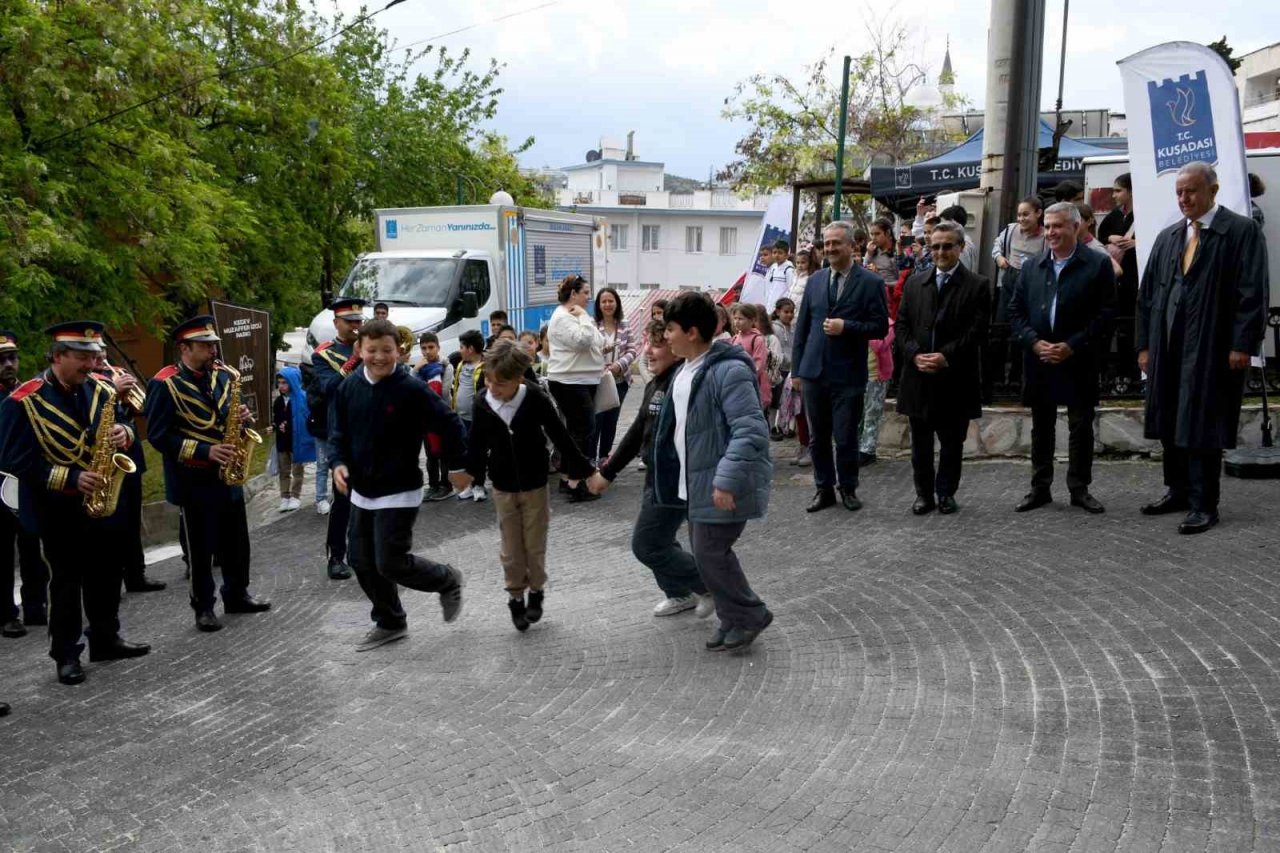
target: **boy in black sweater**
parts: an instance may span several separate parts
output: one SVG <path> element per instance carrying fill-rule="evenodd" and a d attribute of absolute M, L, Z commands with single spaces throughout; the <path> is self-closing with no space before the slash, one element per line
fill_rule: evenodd
<path fill-rule="evenodd" d="M 681 547 L 675 536 L 685 520 L 685 510 L 657 506 L 654 499 L 652 478 L 653 466 L 647 465 L 641 509 L 633 530 L 632 549 L 634 556 L 653 572 L 656 582 L 666 597 L 654 607 L 653 612 L 657 617 L 669 616 L 696 608 L 696 615 L 704 618 L 713 612 L 714 602 L 700 576 L 693 555 Z M 665 322 L 654 319 L 647 329 L 646 359 L 653 377 L 646 386 L 637 418 L 612 454 L 587 483 L 592 493 L 601 494 L 637 455 L 648 457 L 652 446 L 652 432 L 678 366 L 682 363 L 672 352 L 665 339 Z"/>
<path fill-rule="evenodd" d="M 549 466 L 548 437 L 559 451 L 569 476 L 583 480 L 595 470 L 578 449 L 556 411 L 550 397 L 541 390 L 537 382 L 524 378 L 532 359 L 515 341 L 499 340 L 485 354 L 484 377 L 488 390 L 475 396 L 466 470 L 477 483 L 489 476 L 501 534 L 501 555 L 511 618 L 517 630 L 524 631 L 542 618 L 546 578 L 545 559 L 550 513 L 547 483 Z"/>
<path fill-rule="evenodd" d="M 362 652 L 407 636 L 407 620 L 397 592 L 397 584 L 421 591 L 439 593 L 445 623 L 453 621 L 461 614 L 463 575 L 455 568 L 412 555 L 412 531 L 422 500 L 423 477 L 418 462 L 424 432 L 440 434 L 451 484 L 461 490 L 471 484 L 464 468 L 465 436 L 461 422 L 445 402 L 409 371 L 397 369 L 398 335 L 396 327 L 386 320 L 373 320 L 360 328 L 358 344 L 362 364 L 340 383 L 330 409 L 328 457 L 336 488 L 350 496 L 352 511 L 349 532 L 359 583 L 373 605 L 371 615 L 376 624 L 356 649 Z"/>

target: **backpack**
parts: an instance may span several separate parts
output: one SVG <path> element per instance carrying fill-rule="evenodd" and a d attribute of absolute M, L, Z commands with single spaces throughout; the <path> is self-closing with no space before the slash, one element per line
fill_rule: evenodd
<path fill-rule="evenodd" d="M 767 354 L 766 357 L 766 374 L 768 381 L 771 386 L 776 386 L 782 381 L 783 377 L 782 367 L 783 361 L 783 357 L 772 347 L 766 345 Z M 765 338 L 766 341 L 772 340 L 776 341 L 776 337 Z"/>

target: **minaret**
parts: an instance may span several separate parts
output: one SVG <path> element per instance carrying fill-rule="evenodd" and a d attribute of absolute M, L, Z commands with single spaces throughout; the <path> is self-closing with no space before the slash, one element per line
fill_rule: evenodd
<path fill-rule="evenodd" d="M 954 95 L 954 91 L 955 77 L 953 72 L 949 49 L 949 35 L 947 39 L 946 50 L 942 66 L 938 79 L 938 88 L 945 101 Z"/>

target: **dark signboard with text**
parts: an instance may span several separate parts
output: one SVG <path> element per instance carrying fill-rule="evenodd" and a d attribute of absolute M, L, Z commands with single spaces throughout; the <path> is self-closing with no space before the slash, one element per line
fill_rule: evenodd
<path fill-rule="evenodd" d="M 223 362 L 241 373 L 241 388 L 242 400 L 248 407 L 260 429 L 265 425 L 269 425 L 274 381 L 274 360 L 271 351 L 270 316 L 268 311 L 212 300 L 209 305 L 215 320 L 215 327 L 222 340 L 219 345 L 220 357 Z"/>

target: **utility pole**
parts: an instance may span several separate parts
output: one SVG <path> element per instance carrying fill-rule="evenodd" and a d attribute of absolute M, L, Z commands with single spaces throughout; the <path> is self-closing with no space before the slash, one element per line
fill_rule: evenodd
<path fill-rule="evenodd" d="M 987 82 L 980 186 L 987 194 L 984 209 L 982 234 L 976 238 L 979 245 L 988 246 L 1005 223 L 1013 221 L 1018 199 L 1035 192 L 1038 177 L 1039 115 L 1045 10 L 1045 0 L 992 0 L 989 24 Z M 986 274 L 994 274 L 994 262 L 988 252 L 980 252 L 980 269 Z"/>
<path fill-rule="evenodd" d="M 840 213 L 842 194 L 843 166 L 849 93 L 849 80 L 851 61 L 851 57 L 847 54 L 843 60 L 841 88 L 841 98 L 838 122 L 834 196 L 832 221 L 839 221 Z M 819 209 L 819 221 L 822 215 Z"/>

